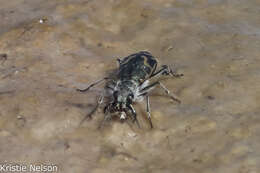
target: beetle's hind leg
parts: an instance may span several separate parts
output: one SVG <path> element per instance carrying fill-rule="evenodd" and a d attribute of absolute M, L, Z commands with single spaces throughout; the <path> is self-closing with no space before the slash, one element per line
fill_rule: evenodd
<path fill-rule="evenodd" d="M 149 92 L 153 89 L 154 89 L 156 85 L 159 85 L 171 99 L 179 103 L 181 103 L 181 101 L 168 90 L 161 82 L 157 81 L 158 82 L 155 82 L 143 88 L 140 92 L 139 96 L 142 96 Z"/>
<path fill-rule="evenodd" d="M 149 96 L 147 94 L 146 99 L 146 107 L 147 115 L 150 125 L 151 128 L 153 128 L 152 120 L 151 119 L 150 106 Z"/>
<path fill-rule="evenodd" d="M 88 90 L 96 85 L 97 85 L 111 78 L 106 77 L 90 84 L 87 88 L 83 89 L 75 89 L 80 92 L 84 92 L 88 91 Z"/>
<path fill-rule="evenodd" d="M 167 65 L 163 65 L 162 68 L 166 69 L 162 72 L 162 75 L 169 75 L 176 78 L 179 78 L 185 75 L 182 74 L 179 74 L 175 72 L 177 71 L 173 71 L 171 67 Z"/>
<path fill-rule="evenodd" d="M 169 75 L 174 77 L 179 78 L 183 76 L 183 74 L 179 74 L 174 71 L 169 67 L 171 66 L 166 65 L 162 65 L 161 69 L 154 73 L 152 75 L 150 78 L 158 77 L 162 75 L 166 75 L 167 76 Z"/>
<path fill-rule="evenodd" d="M 160 81 L 159 83 L 160 87 L 164 90 L 167 95 L 173 100 L 179 103 L 181 103 L 181 101 L 168 90 Z"/>

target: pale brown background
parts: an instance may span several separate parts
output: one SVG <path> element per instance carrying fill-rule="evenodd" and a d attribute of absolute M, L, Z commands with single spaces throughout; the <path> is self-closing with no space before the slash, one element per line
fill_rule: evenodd
<path fill-rule="evenodd" d="M 0 161 L 20 163 L 51 163 L 59 165 L 60 172 L 67 173 L 172 173 L 260 173 L 260 118 L 259 114 L 260 92 L 260 0 L 108 0 L 0 0 L 0 53 L 7 53 L 7 59 L 1 56 L 0 76 Z M 182 104 L 171 103 L 159 89 L 154 91 L 151 101 L 152 118 L 155 126 L 151 131 L 145 116 L 145 104 L 135 105 L 142 128 L 138 129 L 135 125 L 130 126 L 126 123 L 113 122 L 101 130 L 96 130 L 103 117 L 102 111 L 98 112 L 92 121 L 87 121 L 78 129 L 79 123 L 86 113 L 91 111 L 96 101 L 96 97 L 102 89 L 97 87 L 90 92 L 82 94 L 75 91 L 76 87 L 85 88 L 87 84 L 100 78 L 116 67 L 116 58 L 126 56 L 140 50 L 148 50 L 159 59 L 161 64 L 174 64 L 178 71 L 186 75 L 181 79 L 169 80 L 163 83 L 182 100 Z M 43 23 L 38 22 L 43 19 Z"/>

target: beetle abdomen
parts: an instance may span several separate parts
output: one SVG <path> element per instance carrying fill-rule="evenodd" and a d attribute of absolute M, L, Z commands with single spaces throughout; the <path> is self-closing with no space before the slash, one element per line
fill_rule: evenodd
<path fill-rule="evenodd" d="M 149 78 L 153 73 L 156 69 L 157 63 L 157 61 L 149 52 L 143 51 L 140 52 L 135 54 L 133 54 L 123 59 L 121 63 L 120 62 L 119 73 L 119 78 L 122 80 L 134 80 L 140 82 L 142 82 Z"/>

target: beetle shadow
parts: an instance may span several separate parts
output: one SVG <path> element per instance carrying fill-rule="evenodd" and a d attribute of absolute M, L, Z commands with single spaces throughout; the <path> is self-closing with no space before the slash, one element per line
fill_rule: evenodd
<path fill-rule="evenodd" d="M 66 102 L 65 100 L 65 105 L 79 108 L 80 109 L 86 109 L 94 106 L 94 104 L 93 103 L 85 104 L 81 103 L 71 102 L 67 100 Z"/>

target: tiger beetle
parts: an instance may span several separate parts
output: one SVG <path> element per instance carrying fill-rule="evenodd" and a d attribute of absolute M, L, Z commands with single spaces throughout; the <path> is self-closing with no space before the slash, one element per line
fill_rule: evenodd
<path fill-rule="evenodd" d="M 158 62 L 149 52 L 145 51 L 141 51 L 130 55 L 122 59 L 117 59 L 119 67 L 116 72 L 113 76 L 106 77 L 91 84 L 85 89 L 77 89 L 77 91 L 84 92 L 88 91 L 91 88 L 103 82 L 107 81 L 104 92 L 99 96 L 98 102 L 94 110 L 83 119 L 80 124 L 86 119 L 91 117 L 99 107 L 103 103 L 104 97 L 108 97 L 110 101 L 104 108 L 104 112 L 105 116 L 103 121 L 99 127 L 103 126 L 106 121 L 112 118 L 112 114 L 115 114 L 121 118 L 119 119 L 126 119 L 129 115 L 133 121 L 137 123 L 138 127 L 140 127 L 137 117 L 137 113 L 131 103 L 142 101 L 146 97 L 146 110 L 151 129 L 153 126 L 151 118 L 150 107 L 149 94 L 156 86 L 160 86 L 169 97 L 180 104 L 180 100 L 173 95 L 159 80 L 160 80 L 162 76 L 170 76 L 178 78 L 184 75 L 182 74 L 178 74 L 172 70 L 168 65 L 162 65 L 160 69 L 156 71 L 157 66 Z"/>

